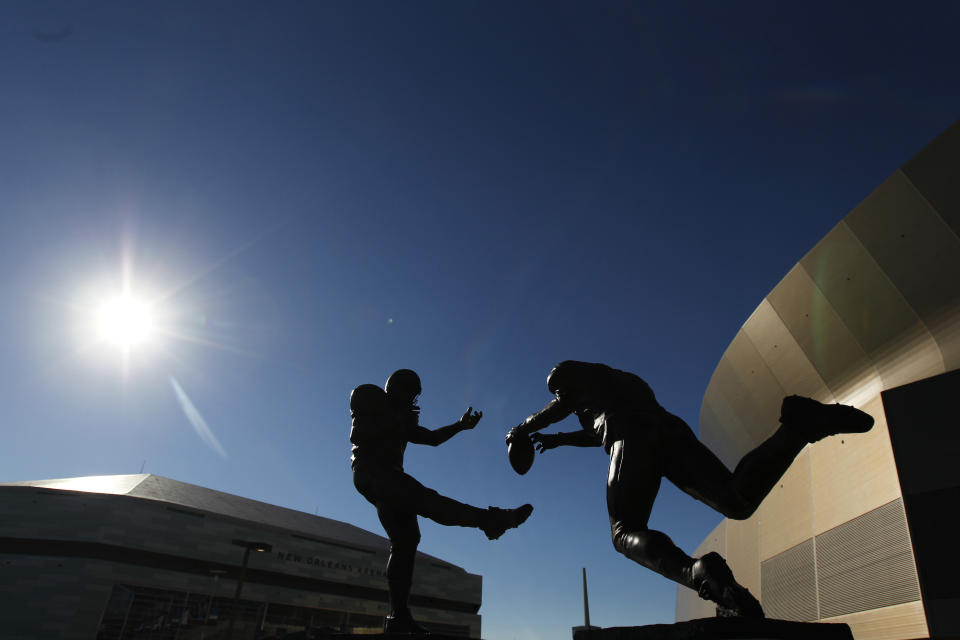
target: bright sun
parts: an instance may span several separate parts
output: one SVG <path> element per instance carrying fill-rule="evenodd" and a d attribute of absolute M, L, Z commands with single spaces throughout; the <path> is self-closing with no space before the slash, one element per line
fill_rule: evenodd
<path fill-rule="evenodd" d="M 154 322 L 151 311 L 150 306 L 140 300 L 127 296 L 123 296 L 103 303 L 100 308 L 98 316 L 98 325 L 100 338 L 121 348 L 128 349 L 147 340 L 154 332 Z"/>

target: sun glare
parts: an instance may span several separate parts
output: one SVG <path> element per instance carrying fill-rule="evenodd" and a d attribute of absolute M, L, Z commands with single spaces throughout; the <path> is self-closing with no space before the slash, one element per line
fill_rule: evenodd
<path fill-rule="evenodd" d="M 119 347 L 127 349 L 141 343 L 150 338 L 154 331 L 154 323 L 150 308 L 145 302 L 126 296 L 104 302 L 99 309 L 98 322 L 100 338 Z"/>

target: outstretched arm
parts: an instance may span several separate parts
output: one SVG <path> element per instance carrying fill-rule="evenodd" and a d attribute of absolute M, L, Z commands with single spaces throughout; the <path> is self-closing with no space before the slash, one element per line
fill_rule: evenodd
<path fill-rule="evenodd" d="M 558 398 L 554 398 L 540 411 L 530 416 L 523 422 L 509 431 L 506 437 L 508 443 L 515 438 L 527 436 L 532 433 L 564 419 L 572 413 L 572 409 L 562 404 Z"/>
<path fill-rule="evenodd" d="M 461 431 L 474 428 L 482 417 L 482 412 L 474 412 L 472 407 L 468 407 L 466 411 L 458 421 L 452 424 L 432 430 L 421 426 L 417 426 L 409 431 L 407 437 L 408 442 L 416 444 L 424 444 L 433 446 L 437 446 L 445 442 Z"/>
<path fill-rule="evenodd" d="M 602 445 L 602 443 L 592 431 L 581 429 L 580 431 L 552 434 L 533 433 L 529 438 L 535 443 L 536 448 L 541 454 L 547 450 L 561 446 L 593 447 Z"/>

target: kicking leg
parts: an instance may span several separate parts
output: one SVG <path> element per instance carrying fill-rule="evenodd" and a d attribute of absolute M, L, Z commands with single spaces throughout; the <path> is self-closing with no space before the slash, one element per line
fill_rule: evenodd
<path fill-rule="evenodd" d="M 496 539 L 508 529 L 519 526 L 528 518 L 533 509 L 529 504 L 515 509 L 501 509 L 494 507 L 483 509 L 459 502 L 423 485 L 410 475 L 394 470 L 358 468 L 354 473 L 354 485 L 367 499 L 375 504 L 385 504 L 398 511 L 419 514 L 445 526 L 459 526 L 481 528 L 490 539 Z"/>

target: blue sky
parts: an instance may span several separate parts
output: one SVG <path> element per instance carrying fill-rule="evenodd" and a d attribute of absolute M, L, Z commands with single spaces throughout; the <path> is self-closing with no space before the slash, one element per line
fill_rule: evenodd
<path fill-rule="evenodd" d="M 422 424 L 448 425 L 470 404 L 485 413 L 479 426 L 436 449 L 411 446 L 406 469 L 430 487 L 479 506 L 535 504 L 530 522 L 493 543 L 478 532 L 424 523 L 421 549 L 484 575 L 483 636 L 490 640 L 563 638 L 581 619 L 580 567 L 588 567 L 593 623 L 610 626 L 673 621 L 674 585 L 618 555 L 610 545 L 603 493 L 607 460 L 600 449 L 561 449 L 542 456 L 524 478 L 509 470 L 502 438 L 506 431 L 549 400 L 544 377 L 562 359 L 598 361 L 636 372 L 650 382 L 662 404 L 696 428 L 701 398 L 714 367 L 742 322 L 792 265 L 862 198 L 960 115 L 956 30 L 960 9 L 955 3 L 865 4 L 558 2 L 360 2 L 312 3 L 7 3 L 0 19 L 0 344 L 5 443 L 0 452 L 0 481 L 145 471 L 341 520 L 380 532 L 374 511 L 351 487 L 349 464 L 347 393 L 361 382 L 382 383 L 394 368 L 414 368 L 424 381 Z M 160 335 L 127 354 L 99 341 L 92 319 L 101 300 L 120 293 L 125 283 L 154 304 Z M 720 516 L 665 484 L 650 523 L 691 552 Z"/>

